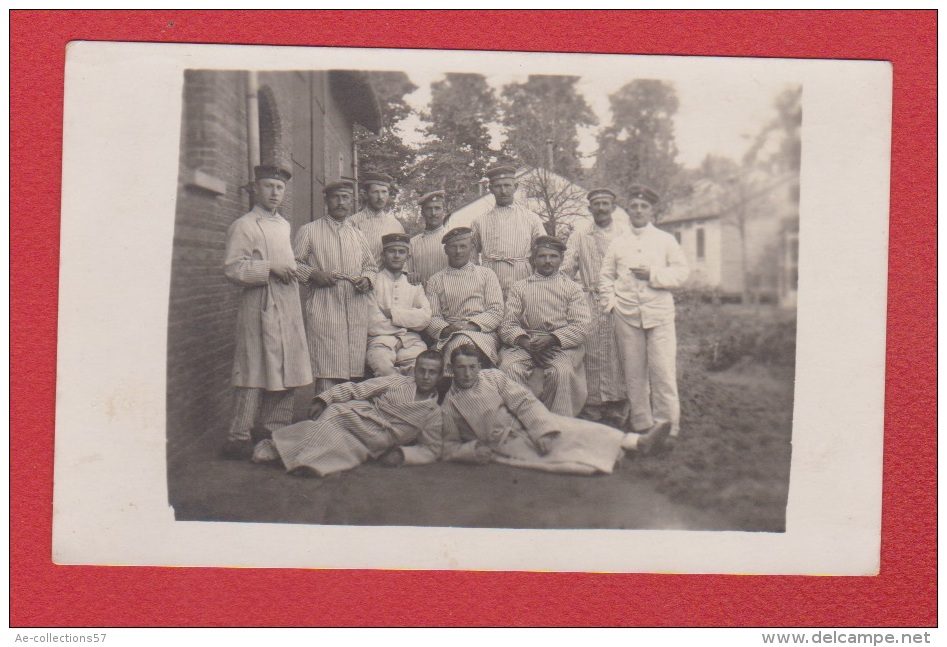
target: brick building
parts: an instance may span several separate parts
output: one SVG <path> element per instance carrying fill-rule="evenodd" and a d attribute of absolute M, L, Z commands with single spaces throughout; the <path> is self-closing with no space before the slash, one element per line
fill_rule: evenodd
<path fill-rule="evenodd" d="M 168 451 L 170 459 L 208 433 L 222 440 L 231 412 L 230 374 L 232 366 L 236 317 L 240 288 L 227 281 L 222 272 L 227 230 L 231 223 L 250 209 L 251 200 L 247 189 L 255 164 L 276 162 L 292 169 L 293 175 L 281 213 L 291 221 L 294 234 L 299 226 L 324 215 L 322 186 L 342 176 L 357 177 L 353 128 L 356 123 L 377 134 L 382 124 L 377 99 L 364 73 L 347 71 L 260 72 L 188 70 L 184 79 L 182 124 L 169 306 L 167 396 Z"/>

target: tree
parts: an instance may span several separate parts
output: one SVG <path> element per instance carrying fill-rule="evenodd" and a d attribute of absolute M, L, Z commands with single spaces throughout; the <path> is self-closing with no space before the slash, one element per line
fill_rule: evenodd
<path fill-rule="evenodd" d="M 594 126 L 598 124 L 598 120 L 582 95 L 577 92 L 576 85 L 580 78 L 576 76 L 530 75 L 526 82 L 508 84 L 502 90 L 503 106 L 502 121 L 507 133 L 503 151 L 521 163 L 536 168 L 545 168 L 573 181 L 581 180 L 582 170 L 578 150 L 579 141 L 577 129 L 581 126 Z"/>
<path fill-rule="evenodd" d="M 576 223 L 589 217 L 586 189 L 543 167 L 537 167 L 527 172 L 519 178 L 519 192 L 529 207 L 541 217 L 547 234 L 566 240 L 575 227 Z"/>
<path fill-rule="evenodd" d="M 482 74 L 448 73 L 443 80 L 432 83 L 432 96 L 429 113 L 421 115 L 429 124 L 425 129 L 426 141 L 421 145 L 418 159 L 411 172 L 412 184 L 418 194 L 437 189 L 446 190 L 451 207 L 459 206 L 478 196 L 478 182 L 497 154 L 491 147 L 490 124 L 496 121 L 498 113 L 497 97 Z"/>
<path fill-rule="evenodd" d="M 792 173 L 799 174 L 801 159 L 801 139 L 800 135 L 802 115 L 801 95 L 802 91 L 801 86 L 792 86 L 777 96 L 773 104 L 776 114 L 756 136 L 751 147 L 744 156 L 744 164 L 755 165 L 777 173 Z"/>
<path fill-rule="evenodd" d="M 675 197 L 680 166 L 676 161 L 677 151 L 674 134 L 673 119 L 679 107 L 679 102 L 673 86 L 666 82 L 657 80 L 637 79 L 625 85 L 609 97 L 613 122 L 599 133 L 594 175 L 598 183 L 611 187 L 620 195 L 630 184 L 643 183 L 651 187 L 664 197 L 663 204 L 670 202 Z"/>

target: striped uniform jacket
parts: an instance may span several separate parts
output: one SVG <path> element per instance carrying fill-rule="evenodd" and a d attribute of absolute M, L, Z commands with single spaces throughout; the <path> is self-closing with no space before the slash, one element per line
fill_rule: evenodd
<path fill-rule="evenodd" d="M 591 314 L 590 334 L 585 343 L 586 350 L 585 363 L 588 391 L 588 404 L 593 405 L 624 400 L 626 396 L 620 357 L 615 343 L 614 322 L 610 314 L 605 313 L 598 299 L 598 285 L 603 258 L 608 247 L 613 240 L 628 232 L 628 227 L 614 220 L 605 228 L 593 224 L 590 231 L 574 231 L 569 239 L 568 245 L 560 271 L 566 275 L 579 281 L 587 297 Z"/>
<path fill-rule="evenodd" d="M 322 476 L 355 467 L 371 458 L 376 458 L 395 446 L 418 444 L 402 449 L 407 464 L 422 464 L 436 461 L 442 453 L 443 436 L 441 426 L 442 418 L 435 391 L 429 398 L 418 400 L 415 382 L 412 376 L 393 375 L 371 379 L 360 383 L 343 383 L 318 395 L 328 406 L 317 420 L 306 420 L 275 431 L 272 439 L 288 472 L 304 465 Z"/>
<path fill-rule="evenodd" d="M 560 272 L 547 277 L 534 273 L 530 278 L 515 282 L 509 293 L 503 322 L 500 327 L 501 340 L 510 348 L 504 348 L 501 357 L 501 368 L 509 376 L 524 385 L 537 366 L 531 355 L 515 343 L 520 336 L 538 332 L 553 334 L 559 341 L 558 349 L 548 366 L 544 367 L 544 380 L 540 400 L 554 413 L 566 416 L 576 416 L 585 404 L 587 397 L 587 386 L 583 365 L 584 349 L 583 344 L 590 330 L 591 318 L 587 297 L 577 283 Z"/>
<path fill-rule="evenodd" d="M 393 216 L 386 212 L 375 213 L 366 207 L 352 216 L 349 222 L 364 234 L 376 264 L 380 267 L 382 263 L 382 236 L 391 233 L 404 233 L 404 229 L 401 223 Z"/>
<path fill-rule="evenodd" d="M 231 382 L 237 387 L 260 388 L 276 391 L 310 384 L 312 380 L 297 281 L 285 284 L 270 276 L 271 262 L 280 262 L 290 266 L 294 263 L 289 223 L 277 213 L 271 213 L 257 205 L 252 211 L 233 222 L 228 230 L 224 274 L 230 281 L 243 288 L 237 315 L 235 356 Z"/>
<path fill-rule="evenodd" d="M 482 264 L 496 273 L 505 299 L 511 286 L 516 281 L 527 277 L 533 272 L 529 261 L 532 245 L 536 238 L 546 234 L 540 217 L 520 204 L 515 203 L 507 207 L 497 207 L 473 220 L 471 227 L 474 233 L 474 242 L 476 247 L 482 254 Z"/>
<path fill-rule="evenodd" d="M 459 345 L 469 342 L 475 344 L 492 363 L 499 364 L 498 351 L 499 341 L 495 331 L 503 319 L 503 303 L 501 289 L 496 275 L 489 269 L 468 262 L 463 268 L 449 267 L 433 275 L 427 284 L 427 294 L 432 310 L 432 318 L 426 332 L 436 341 L 435 349 L 445 353 L 445 361 L 449 361 L 449 353 Z M 446 338 L 441 339 L 441 332 L 452 323 L 474 323 L 481 331 L 456 331 Z"/>
<path fill-rule="evenodd" d="M 405 269 L 406 273 L 412 276 L 412 280 L 416 277 L 421 284 L 426 286 L 429 278 L 439 271 L 448 267 L 448 260 L 441 240 L 448 229 L 445 224 L 433 231 L 424 231 L 411 238 L 410 245 L 410 251 L 411 255 Z"/>
<path fill-rule="evenodd" d="M 443 432 L 442 459 L 466 462 L 473 461 L 477 444 L 487 445 L 493 452 L 493 461 L 509 465 L 546 471 L 578 474 L 611 473 L 622 452 L 621 445 L 624 434 L 610 427 L 550 413 L 525 386 L 520 385 L 498 370 L 483 369 L 474 385 L 468 389 L 459 388 L 455 383 L 446 395 L 443 405 Z M 548 440 L 552 450 L 544 455 L 538 451 L 536 440 L 556 431 L 559 435 Z"/>
<path fill-rule="evenodd" d="M 347 379 L 364 376 L 367 329 L 372 306 L 371 294 L 358 294 L 349 280 L 339 279 L 332 288 L 321 288 L 310 284 L 306 307 L 306 331 L 308 338 L 313 377 L 321 378 Z M 293 247 L 301 280 L 308 281 L 313 268 L 328 272 L 338 271 L 351 276 L 363 276 L 374 282 L 377 271 L 372 254 L 362 233 L 346 221 L 339 223 L 328 216 L 300 227 L 294 240 Z"/>

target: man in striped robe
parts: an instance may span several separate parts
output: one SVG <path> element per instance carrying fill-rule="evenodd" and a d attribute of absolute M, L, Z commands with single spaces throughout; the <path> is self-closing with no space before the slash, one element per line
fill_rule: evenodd
<path fill-rule="evenodd" d="M 361 182 L 366 194 L 366 204 L 364 208 L 351 217 L 351 224 L 363 233 L 375 260 L 376 265 L 380 266 L 382 247 L 381 239 L 385 234 L 394 233 L 404 233 L 404 229 L 401 223 L 392 215 L 386 211 L 390 198 L 392 179 L 389 175 L 383 173 L 367 172 L 362 175 Z"/>
<path fill-rule="evenodd" d="M 470 263 L 470 258 L 473 251 L 473 240 L 471 228 L 459 227 L 451 230 L 442 239 L 449 266 L 432 276 L 427 285 L 427 294 L 432 310 L 432 317 L 426 333 L 434 340 L 434 348 L 446 355 L 459 345 L 473 343 L 494 366 L 499 362 L 498 352 L 499 340 L 496 331 L 503 318 L 503 305 L 501 289 L 496 275 L 490 269 Z"/>
<path fill-rule="evenodd" d="M 618 222 L 613 218 L 616 194 L 606 187 L 590 191 L 587 196 L 594 223 L 589 231 L 575 230 L 570 237 L 560 271 L 571 278 L 578 280 L 586 294 L 592 318 L 590 333 L 585 343 L 585 365 L 588 390 L 588 397 L 582 415 L 588 419 L 621 427 L 628 414 L 624 380 L 619 354 L 615 343 L 612 316 L 605 313 L 598 299 L 598 286 L 602 260 L 611 241 L 629 231 L 627 224 Z"/>
<path fill-rule="evenodd" d="M 273 433 L 272 440 L 264 440 L 257 444 L 253 457 L 254 463 L 281 460 L 287 471 L 322 476 L 356 467 L 370 459 L 377 459 L 395 447 L 406 445 L 384 462 L 391 464 L 424 464 L 436 461 L 442 454 L 441 410 L 438 404 L 436 386 L 442 374 L 443 359 L 436 351 L 426 351 L 418 356 L 412 376 L 393 375 L 375 378 L 359 383 L 343 383 L 319 394 L 310 409 L 310 419 L 280 429 Z"/>
<path fill-rule="evenodd" d="M 431 319 L 431 307 L 421 286 L 410 284 L 402 270 L 409 256 L 409 239 L 407 235 L 394 233 L 383 236 L 383 267 L 377 274 L 373 292 L 374 307 L 373 316 L 368 329 L 369 338 L 366 358 L 374 376 L 406 374 L 413 369 L 416 357 L 427 348 L 419 333 L 425 330 Z"/>
<path fill-rule="evenodd" d="M 251 433 L 258 419 L 266 432 L 271 432 L 289 423 L 292 417 L 294 388 L 312 383 L 302 313 L 300 307 L 297 269 L 290 240 L 290 224 L 277 212 L 292 174 L 276 166 L 256 166 L 254 176 L 254 208 L 231 225 L 228 232 L 224 273 L 230 281 L 243 288 L 237 316 L 236 346 L 232 377 L 235 394 L 235 411 L 221 455 L 233 459 L 248 459 L 252 450 Z"/>
<path fill-rule="evenodd" d="M 426 287 L 427 283 L 431 276 L 448 266 L 447 257 L 444 251 L 442 239 L 447 230 L 445 223 L 446 211 L 446 195 L 444 191 L 435 191 L 426 194 L 419 199 L 422 217 L 425 223 L 425 230 L 410 239 L 410 256 L 406 269 L 409 281 Z"/>
<path fill-rule="evenodd" d="M 496 205 L 494 209 L 474 219 L 471 225 L 474 234 L 476 249 L 481 252 L 483 266 L 494 271 L 499 279 L 504 301 L 513 282 L 528 277 L 532 273 L 529 262 L 529 255 L 535 239 L 546 234 L 540 217 L 520 204 L 515 203 L 515 194 L 518 187 L 515 168 L 508 166 L 498 166 L 487 171 L 490 191 L 495 196 Z"/>
<path fill-rule="evenodd" d="M 536 241 L 531 257 L 535 272 L 531 277 L 515 282 L 509 293 L 503 322 L 500 327 L 500 336 L 505 345 L 501 352 L 501 371 L 524 386 L 536 368 L 543 370 L 543 387 L 539 398 L 552 413 L 565 416 L 577 416 L 588 397 L 583 359 L 585 352 L 583 344 L 589 333 L 591 318 L 586 296 L 578 285 L 559 271 L 566 247 L 558 238 L 542 235 Z"/>
<path fill-rule="evenodd" d="M 663 424 L 645 434 L 625 433 L 610 427 L 592 422 L 553 414 L 526 388 L 498 370 L 482 369 L 476 349 L 469 345 L 459 347 L 452 353 L 453 383 L 443 402 L 443 439 L 441 449 L 441 460 L 478 463 L 495 462 L 512 466 L 553 472 L 577 474 L 611 473 L 624 450 L 647 454 L 658 451 L 667 439 L 670 424 Z"/>
<path fill-rule="evenodd" d="M 317 392 L 325 390 L 336 384 L 364 375 L 368 323 L 372 305 L 370 293 L 377 271 L 373 255 L 363 235 L 348 222 L 353 203 L 354 185 L 347 179 L 326 184 L 325 190 L 328 216 L 307 224 L 300 228 L 294 240 L 293 247 L 301 280 L 310 284 L 305 309 L 307 334 L 313 375 Z"/>

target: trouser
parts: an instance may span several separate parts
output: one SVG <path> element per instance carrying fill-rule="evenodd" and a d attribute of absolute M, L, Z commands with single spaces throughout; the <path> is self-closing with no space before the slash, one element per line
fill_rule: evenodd
<path fill-rule="evenodd" d="M 635 327 L 616 315 L 614 319 L 616 341 L 621 358 L 631 412 L 631 426 L 636 431 L 645 431 L 656 423 L 671 422 L 671 436 L 678 435 L 680 428 L 680 408 L 676 376 L 676 333 L 674 321 L 646 329 Z"/>
<path fill-rule="evenodd" d="M 393 336 L 382 336 L 370 338 L 366 354 L 366 362 L 375 377 L 400 374 L 406 375 L 413 369 L 417 356 L 428 348 L 418 335 L 406 335 L 400 338 Z"/>
<path fill-rule="evenodd" d="M 585 372 L 583 362 L 584 348 L 580 347 L 558 350 L 553 359 L 547 366 L 541 367 L 543 372 L 543 387 L 538 397 L 551 412 L 563 416 L 574 417 L 580 412 L 588 396 Z M 501 352 L 501 370 L 514 381 L 526 385 L 533 372 L 538 366 L 527 351 L 519 347 L 506 347 Z"/>
<path fill-rule="evenodd" d="M 280 391 L 270 391 L 260 388 L 235 387 L 234 404 L 235 413 L 228 434 L 228 440 L 235 441 L 251 440 L 252 431 L 258 420 L 265 431 L 272 432 L 291 423 L 294 405 L 294 388 Z"/>

